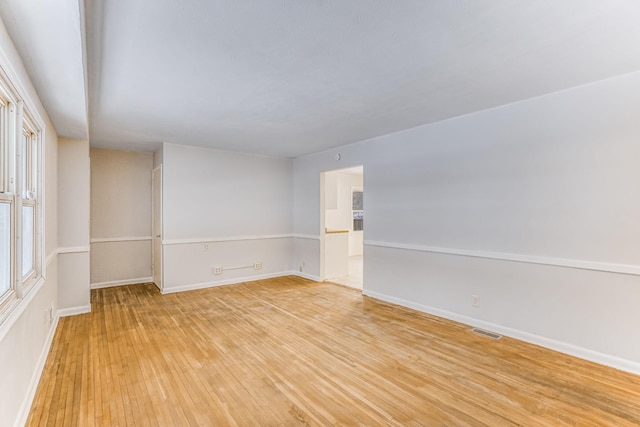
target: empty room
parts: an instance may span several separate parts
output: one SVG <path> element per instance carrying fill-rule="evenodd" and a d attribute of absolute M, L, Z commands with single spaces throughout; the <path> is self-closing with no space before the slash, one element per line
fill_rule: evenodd
<path fill-rule="evenodd" d="M 633 0 L 510 1 L 506 0 L 153 0 L 2 0 L 0 8 L 0 426 L 639 426 L 640 416 L 640 2 Z"/>

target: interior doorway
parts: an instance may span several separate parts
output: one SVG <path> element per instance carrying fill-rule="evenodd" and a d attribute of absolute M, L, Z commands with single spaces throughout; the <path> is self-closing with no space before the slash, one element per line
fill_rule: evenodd
<path fill-rule="evenodd" d="M 321 267 L 323 280 L 359 289 L 363 289 L 363 278 L 364 256 L 363 250 L 364 232 L 364 186 L 363 165 L 325 172 L 321 173 Z"/>

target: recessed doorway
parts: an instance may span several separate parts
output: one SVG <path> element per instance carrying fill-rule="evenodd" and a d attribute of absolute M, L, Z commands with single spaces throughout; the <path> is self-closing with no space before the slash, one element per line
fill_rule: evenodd
<path fill-rule="evenodd" d="M 364 222 L 364 192 L 363 165 L 349 168 L 323 172 L 321 176 L 322 189 L 321 194 L 321 255 L 323 279 L 338 284 L 359 289 L 363 289 L 363 276 L 364 256 L 363 252 Z"/>

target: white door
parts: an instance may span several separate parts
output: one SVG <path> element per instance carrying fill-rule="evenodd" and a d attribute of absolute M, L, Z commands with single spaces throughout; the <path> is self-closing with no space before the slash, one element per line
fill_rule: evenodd
<path fill-rule="evenodd" d="M 152 171 L 152 198 L 153 207 L 152 212 L 153 218 L 152 222 L 153 242 L 152 248 L 153 254 L 153 261 L 152 265 L 153 273 L 153 280 L 157 287 L 162 291 L 163 287 L 162 282 L 162 166 L 160 165 Z"/>

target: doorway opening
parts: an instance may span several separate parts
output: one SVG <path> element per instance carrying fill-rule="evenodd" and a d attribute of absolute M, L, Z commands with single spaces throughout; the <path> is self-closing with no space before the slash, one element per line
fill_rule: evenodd
<path fill-rule="evenodd" d="M 358 289 L 363 289 L 364 245 L 364 186 L 363 165 L 349 168 L 323 172 L 321 178 L 321 272 L 323 280 Z"/>

